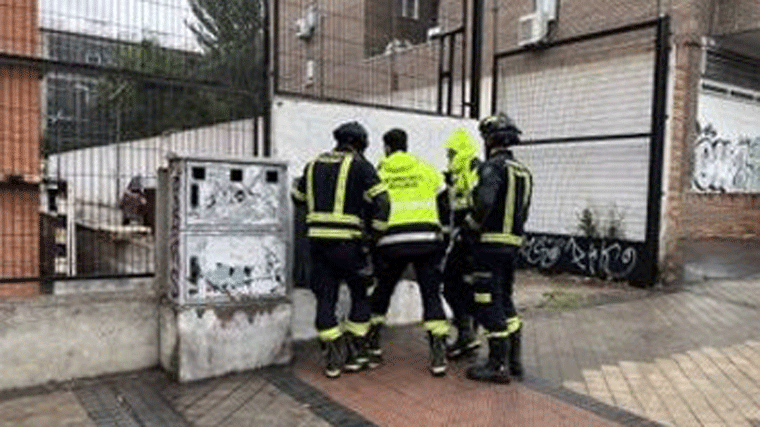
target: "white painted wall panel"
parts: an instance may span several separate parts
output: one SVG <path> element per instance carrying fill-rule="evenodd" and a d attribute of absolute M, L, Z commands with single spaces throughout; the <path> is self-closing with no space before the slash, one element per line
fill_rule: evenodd
<path fill-rule="evenodd" d="M 288 161 L 291 178 L 299 176 L 307 162 L 321 152 L 331 150 L 336 145 L 332 135 L 333 130 L 343 122 L 356 120 L 363 124 L 369 132 L 370 144 L 366 154 L 369 160 L 376 164 L 382 154 L 382 134 L 394 127 L 400 127 L 409 134 L 409 152 L 426 160 L 440 170 L 444 169 L 446 165 L 444 142 L 451 132 L 458 127 L 463 127 L 469 130 L 473 136 L 477 137 L 477 124 L 475 120 L 411 113 L 345 104 L 323 102 L 287 97 L 276 97 L 272 111 L 274 151 L 275 157 Z"/>
<path fill-rule="evenodd" d="M 583 64 L 544 69 L 536 72 L 499 76 L 499 109 L 512 117 L 524 132 L 524 137 L 528 139 L 540 139 L 588 135 L 637 133 L 649 132 L 653 81 L 653 54 L 645 53 Z"/>
<path fill-rule="evenodd" d="M 207 127 L 178 132 L 156 137 L 71 151 L 49 157 L 47 164 L 47 176 L 66 180 L 78 201 L 93 204 L 117 207 L 119 198 L 132 177 L 140 174 L 144 179 L 144 186 L 155 187 L 156 172 L 158 167 L 167 166 L 167 154 L 185 155 L 218 155 L 253 156 L 254 132 L 253 120 L 232 121 Z"/>
<path fill-rule="evenodd" d="M 532 170 L 534 178 L 534 194 L 526 229 L 530 232 L 561 234 L 578 234 L 579 215 L 587 206 L 600 218 L 602 226 L 608 221 L 610 208 L 623 215 L 623 231 L 627 239 L 643 242 L 645 235 L 649 147 L 648 139 L 603 142 L 570 143 L 523 146 L 514 148 L 515 156 Z"/>

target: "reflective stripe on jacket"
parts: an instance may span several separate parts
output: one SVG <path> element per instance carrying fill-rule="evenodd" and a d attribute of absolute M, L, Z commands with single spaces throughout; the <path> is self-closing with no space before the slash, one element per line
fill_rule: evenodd
<path fill-rule="evenodd" d="M 379 179 L 373 166 L 361 156 L 351 151 L 336 151 L 321 154 L 306 165 L 303 176 L 296 181 L 291 194 L 294 201 L 306 204 L 307 237 L 311 238 L 335 240 L 353 240 L 362 238 L 366 220 L 376 232 L 384 231 L 387 226 L 389 210 L 386 187 Z M 364 217 L 369 210 L 369 218 Z"/>
<path fill-rule="evenodd" d="M 378 246 L 402 243 L 433 242 L 441 241 L 441 229 L 437 201 L 438 194 L 444 191 L 443 178 L 441 174 L 428 164 L 412 155 L 402 151 L 396 151 L 383 160 L 378 169 L 379 176 L 388 191 L 391 204 L 391 210 L 388 222 L 388 228 L 378 242 Z"/>

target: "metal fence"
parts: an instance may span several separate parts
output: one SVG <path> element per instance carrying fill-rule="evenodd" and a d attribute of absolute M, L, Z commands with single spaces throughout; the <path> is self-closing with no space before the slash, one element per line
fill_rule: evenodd
<path fill-rule="evenodd" d="M 505 112 L 515 119 L 524 132 L 524 144 L 515 148 L 515 154 L 532 169 L 535 181 L 534 198 L 529 221 L 526 225 L 529 236 L 521 251 L 523 263 L 544 269 L 651 283 L 655 280 L 658 248 L 663 139 L 664 135 L 668 18 L 654 20 L 552 42 L 539 49 L 523 48 L 497 54 L 494 59 L 493 109 Z"/>
<path fill-rule="evenodd" d="M 465 82 L 467 75 L 465 31 L 469 2 L 451 2 L 406 0 L 364 1 L 322 0 L 275 0 L 275 89 L 276 93 L 399 109 L 462 116 L 466 113 L 467 86 Z"/>
<path fill-rule="evenodd" d="M 0 167 L 0 284 L 63 278 L 151 275 L 154 271 L 155 201 L 156 175 L 169 153 L 248 156 L 269 155 L 268 9 L 262 0 L 213 1 L 209 0 L 180 0 L 107 2 L 21 1 L 0 5 L 4 19 L 0 37 L 0 119 L 4 150 Z"/>

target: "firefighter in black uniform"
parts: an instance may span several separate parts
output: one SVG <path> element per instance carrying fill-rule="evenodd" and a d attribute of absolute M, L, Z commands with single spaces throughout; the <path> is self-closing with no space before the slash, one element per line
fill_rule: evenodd
<path fill-rule="evenodd" d="M 337 146 L 334 150 L 320 155 L 306 165 L 302 178 L 296 179 L 292 194 L 294 201 L 307 205 L 306 221 L 312 262 L 310 285 L 317 299 L 316 326 L 326 361 L 325 375 L 331 378 L 339 377 L 341 371 L 354 372 L 367 367 L 366 336 L 369 329 L 370 309 L 367 294 L 371 279 L 366 253 L 362 248 L 366 230 L 377 236 L 386 229 L 390 208 L 388 195 L 374 168 L 362 155 L 367 146 L 367 132 L 358 122 L 348 122 L 333 131 Z M 345 281 L 350 289 L 351 306 L 347 321 L 340 327 L 335 311 L 341 281 Z M 369 212 L 369 226 L 365 227 L 364 217 Z"/>
<path fill-rule="evenodd" d="M 467 377 L 474 380 L 508 383 L 511 376 L 521 380 L 523 373 L 520 357 L 521 325 L 512 297 L 515 264 L 524 233 L 524 224 L 527 219 L 532 190 L 532 176 L 528 168 L 516 160 L 508 147 L 519 143 L 520 131 L 509 117 L 502 113 L 484 118 L 478 126 L 484 140 L 487 158 L 478 171 L 478 182 L 473 195 L 473 210 L 465 219 L 465 238 L 472 242 L 476 267 L 472 277 L 477 321 L 486 328 L 489 347 L 488 359 L 485 364 L 471 367 L 467 372 Z"/>

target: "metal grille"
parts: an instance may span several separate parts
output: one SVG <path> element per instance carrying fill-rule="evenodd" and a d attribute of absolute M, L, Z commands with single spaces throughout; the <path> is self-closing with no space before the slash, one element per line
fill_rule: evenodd
<path fill-rule="evenodd" d="M 326 0 L 276 0 L 277 27 L 275 39 L 277 68 L 275 90 L 279 93 L 410 110 L 442 113 L 452 115 L 464 115 L 464 27 L 467 3 L 413 0 L 358 1 Z"/>
<path fill-rule="evenodd" d="M 530 236 L 521 251 L 525 262 L 530 265 L 608 278 L 643 280 L 651 279 L 653 264 L 648 263 L 647 253 L 653 249 L 647 245 L 656 244 L 656 225 L 653 221 L 652 188 L 658 188 L 657 156 L 653 156 L 653 147 L 661 145 L 655 137 L 661 134 L 664 125 L 655 123 L 655 105 L 664 106 L 656 89 L 664 83 L 664 73 L 655 71 L 659 52 L 656 20 L 558 41 L 538 50 L 522 49 L 496 54 L 494 82 L 494 109 L 509 114 L 523 130 L 523 145 L 514 148 L 516 157 L 526 163 L 534 173 L 535 187 L 530 217 L 526 226 Z"/>
<path fill-rule="evenodd" d="M 0 133 L 4 150 L 0 167 L 0 248 L 0 282 L 12 283 L 54 278 L 150 275 L 154 272 L 155 196 L 157 169 L 166 165 L 166 154 L 255 156 L 269 154 L 268 127 L 268 16 L 265 2 L 258 0 L 213 1 L 209 0 L 140 0 L 119 2 L 83 1 L 23 0 L 1 5 L 4 22 L 0 35 Z"/>

